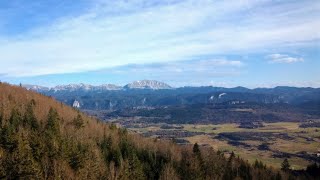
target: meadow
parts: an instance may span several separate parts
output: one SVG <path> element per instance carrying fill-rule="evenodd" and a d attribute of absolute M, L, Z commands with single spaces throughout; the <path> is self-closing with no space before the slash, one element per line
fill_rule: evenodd
<path fill-rule="evenodd" d="M 287 157 L 291 165 L 292 169 L 303 169 L 313 161 L 317 160 L 316 154 L 320 149 L 320 128 L 301 128 L 299 122 L 277 122 L 275 123 L 263 123 L 263 127 L 252 129 L 240 128 L 238 124 L 234 123 L 220 124 L 176 124 L 171 126 L 177 126 L 184 127 L 181 129 L 166 129 L 166 131 L 179 131 L 190 132 L 190 134 L 185 137 L 174 137 L 170 136 L 169 138 L 174 138 L 187 140 L 191 144 L 197 143 L 202 145 L 209 146 L 218 151 L 218 150 L 223 152 L 227 155 L 233 152 L 253 164 L 256 159 L 263 161 L 267 166 L 271 166 L 279 168 L 284 159 Z M 146 127 L 136 128 L 129 128 L 132 130 L 143 134 L 153 132 L 155 133 L 161 130 L 161 124 L 153 124 Z M 197 133 L 195 135 L 191 133 Z"/>

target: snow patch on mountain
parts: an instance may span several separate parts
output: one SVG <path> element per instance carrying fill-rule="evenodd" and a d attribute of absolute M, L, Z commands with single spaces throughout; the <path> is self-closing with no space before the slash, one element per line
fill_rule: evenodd
<path fill-rule="evenodd" d="M 218 98 L 222 98 L 221 97 L 226 95 L 226 93 L 222 93 L 220 94 L 219 94 Z"/>
<path fill-rule="evenodd" d="M 94 89 L 97 90 L 121 90 L 122 88 L 123 87 L 112 84 L 101 84 L 103 85 L 95 86 Z"/>

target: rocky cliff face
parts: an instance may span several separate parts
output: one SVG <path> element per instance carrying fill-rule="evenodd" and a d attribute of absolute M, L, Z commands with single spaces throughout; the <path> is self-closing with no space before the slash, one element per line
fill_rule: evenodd
<path fill-rule="evenodd" d="M 76 100 L 74 101 L 72 106 L 75 108 L 80 108 L 80 104 L 79 101 Z"/>

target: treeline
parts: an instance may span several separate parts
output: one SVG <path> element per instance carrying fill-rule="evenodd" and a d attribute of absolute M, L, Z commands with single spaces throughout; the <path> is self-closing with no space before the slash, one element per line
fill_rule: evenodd
<path fill-rule="evenodd" d="M 173 143 L 169 142 L 143 138 L 136 134 L 128 133 L 125 129 L 121 129 L 112 124 L 106 124 L 87 117 L 76 110 L 72 110 L 60 103 L 47 102 L 55 106 L 45 110 L 46 105 L 40 99 L 46 98 L 26 91 L 14 89 L 8 94 L 3 93 L 0 85 L 0 169 L 0 179 L 132 179 L 161 179 L 165 180 L 178 179 L 283 179 L 310 179 L 314 177 L 306 173 L 294 174 L 288 169 L 278 170 L 267 167 L 260 162 L 252 165 L 233 154 L 226 158 L 221 152 L 216 152 L 209 148 L 201 147 L 197 144 L 190 146 L 178 146 Z M 31 99 L 22 103 L 13 92 L 23 93 Z M 36 112 L 39 108 L 46 112 L 46 116 L 37 116 Z M 12 108 L 4 107 L 4 102 L 12 104 Z M 310 168 L 310 172 L 316 172 L 318 167 Z M 55 101 L 50 98 L 46 101 Z"/>

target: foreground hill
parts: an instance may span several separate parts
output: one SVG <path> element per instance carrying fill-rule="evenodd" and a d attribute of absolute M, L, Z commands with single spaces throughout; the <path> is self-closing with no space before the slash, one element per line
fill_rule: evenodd
<path fill-rule="evenodd" d="M 266 167 L 258 160 L 253 166 L 232 154 L 227 159 L 219 152 L 214 152 L 211 148 L 200 147 L 196 144 L 192 146 L 178 146 L 170 142 L 143 138 L 138 135 L 129 133 L 124 129 L 118 129 L 113 125 L 103 123 L 96 119 L 87 116 L 76 110 L 50 98 L 22 88 L 1 83 L 0 89 L 0 179 L 236 179 L 262 179 L 313 178 L 304 172 L 293 175 L 286 165 L 282 171 Z"/>

